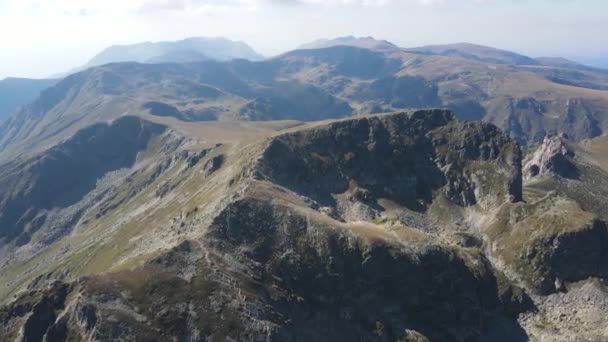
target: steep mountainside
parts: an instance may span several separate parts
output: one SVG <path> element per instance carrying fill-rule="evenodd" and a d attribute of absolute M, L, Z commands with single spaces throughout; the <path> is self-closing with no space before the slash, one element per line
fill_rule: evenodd
<path fill-rule="evenodd" d="M 164 127 L 145 122 L 133 117 L 122 117 L 109 124 L 96 124 L 80 131 L 68 140 L 51 148 L 35 158 L 23 161 L 16 160 L 1 167 L 0 186 L 3 190 L 0 196 L 0 238 L 5 244 L 14 241 L 16 245 L 23 245 L 29 242 L 33 234 L 45 227 L 55 230 L 65 229 L 62 225 L 72 225 L 79 217 L 78 212 L 69 221 L 59 223 L 62 215 L 54 212 L 58 208 L 68 208 L 79 202 L 89 193 L 96 188 L 96 184 L 102 177 L 111 172 L 134 166 L 138 152 L 144 150 L 153 138 L 163 133 Z M 54 231 L 44 233 L 51 237 L 59 233 Z M 81 211 L 88 208 L 82 207 L 74 210 Z"/>
<path fill-rule="evenodd" d="M 526 209 L 529 214 L 531 209 L 541 221 L 530 221 L 526 223 L 538 230 L 552 231 L 554 224 L 569 224 L 574 231 L 586 232 L 587 237 L 577 242 L 578 247 L 573 245 L 562 251 L 566 253 L 556 253 L 555 249 L 574 242 L 582 237 L 569 233 L 554 240 L 537 241 L 534 248 L 526 250 L 525 254 L 537 260 L 526 267 L 543 268 L 542 263 L 552 263 L 564 272 L 554 280 L 549 279 L 544 282 L 560 292 L 548 296 L 535 298 L 542 310 L 539 315 L 524 318 L 520 320 L 529 332 L 540 339 L 563 341 L 581 340 L 598 341 L 605 340 L 607 335 L 605 313 L 608 308 L 608 292 L 605 279 L 608 272 L 606 249 L 604 245 L 606 238 L 605 222 L 608 218 L 605 209 L 608 204 L 608 174 L 603 151 L 608 147 L 605 139 L 599 138 L 581 145 L 577 145 L 563 136 L 547 137 L 535 152 L 530 153 L 524 162 L 524 195 L 530 203 L 536 203 L 534 208 Z M 582 275 L 587 272 L 594 274 L 594 278 L 570 283 L 563 281 L 563 275 L 567 274 L 574 279 L 586 277 Z M 552 244 L 554 250 L 549 253 L 543 252 L 539 253 L 539 246 Z M 523 240 L 539 239 L 538 234 L 531 234 Z M 511 214 L 511 221 L 523 213 L 521 211 L 515 215 Z M 568 262 L 577 258 L 582 258 L 574 265 Z M 546 206 L 550 203 L 554 203 L 555 209 Z M 515 236 L 516 232 L 511 232 L 510 236 Z"/>
<path fill-rule="evenodd" d="M 56 84 L 58 80 L 12 78 L 7 78 L 0 81 L 0 122 L 7 119 L 12 114 L 17 111 L 19 107 L 24 106 L 32 102 L 40 95 L 41 91 Z"/>
<path fill-rule="evenodd" d="M 426 110 L 354 118 L 289 128 L 278 133 L 262 133 L 216 145 L 210 136 L 183 136 L 172 129 L 131 117 L 79 131 L 74 138 L 57 147 L 65 155 L 73 155 L 83 137 L 90 145 L 121 134 L 123 125 L 134 125 L 137 157 L 124 159 L 123 173 L 110 172 L 112 183 L 98 182 L 85 210 L 61 232 L 62 239 L 40 239 L 46 229 L 28 230 L 30 241 L 5 243 L 0 294 L 6 304 L 0 308 L 0 338 L 7 340 L 147 340 L 392 341 L 517 341 L 581 337 L 586 340 L 606 338 L 605 287 L 608 235 L 603 219 L 562 193 L 543 194 L 530 183 L 528 171 L 532 165 L 547 171 L 556 152 L 565 151 L 548 141 L 523 167 L 519 146 L 492 124 L 459 121 L 447 110 Z M 112 170 L 83 169 L 81 177 L 92 177 Z M 558 172 L 540 171 L 534 177 L 561 179 Z M 567 313 L 554 304 L 568 300 L 573 302 Z M 28 167 L 39 159 L 24 163 L 35 177 L 40 167 Z M 583 307 L 576 298 L 592 297 Z M 194 142 L 205 138 L 207 148 Z M 91 153 L 91 165 L 100 158 Z M 67 163 L 68 159 L 59 157 L 57 163 Z"/>
<path fill-rule="evenodd" d="M 214 61 L 180 64 L 153 64 L 119 63 L 93 68 L 71 76 L 42 94 L 40 98 L 0 126 L 0 156 L 52 145 L 88 125 L 117 117 L 123 114 L 174 117 L 183 121 L 279 120 L 284 119 L 307 121 L 345 117 L 356 114 L 388 112 L 410 108 L 445 107 L 454 111 L 460 119 L 481 120 L 494 123 L 522 144 L 539 143 L 548 134 L 565 133 L 575 141 L 602 135 L 608 127 L 608 90 L 608 74 L 559 66 L 494 64 L 476 60 L 408 52 L 399 49 L 371 50 L 348 46 L 334 46 L 322 49 L 297 50 L 262 62 L 238 60 L 224 62 Z"/>

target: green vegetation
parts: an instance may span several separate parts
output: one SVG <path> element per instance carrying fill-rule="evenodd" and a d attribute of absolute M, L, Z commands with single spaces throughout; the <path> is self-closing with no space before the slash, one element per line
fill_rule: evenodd
<path fill-rule="evenodd" d="M 377 217 L 372 220 L 372 222 L 379 225 L 386 224 L 394 225 L 395 224 L 400 223 L 400 222 L 399 218 L 395 215 L 390 215 L 388 216 L 383 216 Z"/>
<path fill-rule="evenodd" d="M 594 234 L 594 215 L 581 209 L 575 202 L 553 194 L 549 194 L 534 203 L 505 204 L 496 214 L 494 221 L 484 232 L 492 242 L 492 255 L 498 258 L 513 271 L 517 274 L 526 285 L 540 291 L 543 287 L 553 286 L 551 279 L 557 275 L 558 270 L 551 265 L 548 256 L 552 251 L 552 245 L 554 240 L 565 234 L 580 234 L 584 236 Z M 582 246 L 569 246 L 565 245 L 560 248 L 585 248 Z M 587 255 L 591 256 L 597 251 L 589 251 Z M 576 260 L 567 261 L 576 264 Z"/>
<path fill-rule="evenodd" d="M 546 294 L 556 290 L 554 284 L 597 276 L 604 245 L 601 222 L 563 194 L 546 193 L 544 187 L 556 185 L 540 181 L 525 188 L 526 202 L 517 201 L 520 150 L 507 136 L 488 124 L 456 122 L 449 111 L 435 110 L 363 116 L 356 119 L 309 125 L 277 134 L 260 133 L 223 145 L 180 137 L 169 131 L 151 140 L 128 172 L 115 176 L 86 210 L 73 230 L 23 263 L 16 262 L 2 269 L 0 297 L 15 303 L 43 303 L 54 296 L 47 289 L 48 280 L 60 279 L 71 286 L 67 298 L 58 304 L 63 312 L 55 327 L 75 338 L 111 339 L 116 330 L 128 339 L 168 340 L 195 336 L 216 339 L 246 340 L 260 337 L 289 341 L 294 336 L 313 339 L 373 339 L 391 336 L 404 341 L 477 339 L 493 319 L 511 320 L 532 308 L 529 291 Z M 0 320 L 22 326 L 16 314 L 0 310 Z M 208 161 L 223 159 L 213 169 Z"/>

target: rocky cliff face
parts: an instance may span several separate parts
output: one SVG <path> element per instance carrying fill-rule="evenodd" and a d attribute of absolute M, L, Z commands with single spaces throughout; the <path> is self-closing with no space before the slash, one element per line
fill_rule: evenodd
<path fill-rule="evenodd" d="M 524 203 L 506 206 L 496 213 L 494 222 L 487 228 L 486 233 L 492 244 L 487 254 L 515 281 L 527 287 L 539 310 L 537 314 L 524 314 L 519 320 L 532 339 L 563 341 L 580 340 L 601 341 L 606 339 L 604 314 L 608 311 L 605 281 L 608 270 L 606 215 L 604 209 L 608 202 L 606 179 L 606 172 L 601 166 L 601 159 L 589 152 L 585 145 L 577 145 L 564 136 L 550 136 L 535 150 L 531 151 L 524 162 Z"/>
<path fill-rule="evenodd" d="M 602 221 L 567 198 L 557 195 L 525 201 L 520 148 L 497 128 L 489 124 L 458 122 L 448 110 L 427 110 L 357 118 L 313 125 L 240 145 L 216 147 L 196 153 L 168 152 L 152 169 L 162 166 L 162 175 L 142 184 L 134 174 L 129 182 L 141 185 L 138 194 L 116 206 L 112 195 L 98 207 L 99 216 L 88 215 L 87 231 L 108 230 L 93 249 L 84 249 L 85 253 L 69 252 L 58 257 L 73 272 L 56 282 L 57 272 L 38 278 L 0 309 L 0 336 L 5 339 L 43 340 L 129 340 L 352 341 L 427 341 L 523 340 L 548 333 L 536 325 L 551 306 L 548 298 L 591 278 L 605 279 L 607 231 Z M 76 276 L 81 267 L 90 271 L 84 276 Z"/>
<path fill-rule="evenodd" d="M 452 112 L 441 110 L 415 112 L 407 114 L 340 121 L 327 126 L 303 131 L 278 137 L 272 141 L 259 164 L 259 176 L 313 199 L 321 205 L 339 211 L 347 205 L 343 202 L 358 203 L 367 207 L 370 212 L 380 207 L 379 200 L 390 200 L 411 210 L 425 211 L 439 192 L 452 202 L 461 206 L 470 206 L 480 203 L 496 205 L 508 199 L 515 202 L 521 200 L 521 155 L 518 147 L 493 126 L 480 123 L 457 123 Z M 483 169 L 490 164 L 497 169 L 494 175 L 489 174 Z"/>
<path fill-rule="evenodd" d="M 552 137 L 546 137 L 540 147 L 526 160 L 524 168 L 525 172 L 525 178 L 528 179 L 539 176 L 558 176 L 566 178 L 577 178 L 578 171 L 573 160 L 575 154 L 573 150 L 567 146 L 565 142 L 557 135 Z"/>

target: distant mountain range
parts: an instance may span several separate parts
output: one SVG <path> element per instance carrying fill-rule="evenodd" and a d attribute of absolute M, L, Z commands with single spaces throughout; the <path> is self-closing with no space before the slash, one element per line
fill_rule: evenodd
<path fill-rule="evenodd" d="M 486 63 L 516 65 L 540 65 L 540 62 L 532 58 L 519 54 L 507 51 L 484 46 L 466 43 L 456 43 L 458 44 L 438 45 L 427 46 L 407 49 L 404 49 L 409 52 L 433 55 L 438 55 L 450 57 L 458 57 L 471 60 L 474 60 Z"/>
<path fill-rule="evenodd" d="M 563 58 L 532 58 L 508 51 L 466 43 L 414 48 L 401 48 L 389 42 L 368 37 L 360 38 L 350 36 L 329 40 L 320 40 L 304 45 L 298 50 L 265 60 L 245 44 L 218 38 L 194 38 L 176 42 L 150 43 L 109 47 L 88 62 L 89 69 L 71 76 L 43 94 L 41 98 L 0 128 L 0 146 L 6 146 L 20 135 L 30 143 L 38 139 L 29 139 L 36 133 L 43 142 L 50 134 L 64 132 L 126 112 L 171 116 L 185 121 L 230 120 L 273 120 L 290 119 L 306 121 L 349 116 L 354 114 L 383 112 L 411 108 L 445 107 L 454 110 L 460 119 L 485 120 L 496 124 L 520 142 L 537 142 L 547 133 L 564 132 L 578 140 L 600 135 L 608 129 L 608 71 L 583 65 Z M 31 102 L 35 94 L 28 97 L 10 97 L 13 107 Z M 55 82 L 40 81 L 37 91 Z M 25 126 L 23 120 L 31 116 L 46 118 L 50 121 L 30 118 Z M 50 128 L 55 125 L 62 125 L 63 129 Z M 64 120 L 77 124 L 74 128 Z M 124 63 L 101 66 L 97 64 Z M 171 66 L 162 63 L 178 63 Z"/>
<path fill-rule="evenodd" d="M 66 78 L 0 127 L 0 151 L 49 145 L 48 139 L 62 139 L 90 124 L 114 118 L 124 113 L 172 117 L 183 121 L 236 120 L 291 120 L 310 121 L 369 113 L 387 112 L 409 108 L 444 107 L 453 110 L 460 119 L 489 121 L 504 129 L 511 137 L 524 144 L 540 142 L 546 134 L 565 133 L 575 140 L 591 138 L 608 131 L 608 73 L 603 70 L 586 67 L 561 59 L 534 59 L 506 51 L 468 44 L 402 49 L 387 42 L 364 38 L 347 37 L 332 41 L 317 42 L 324 47 L 297 50 L 262 61 L 205 59 L 198 62 L 171 64 L 116 63 L 91 68 Z M 111 60 L 98 57 L 92 61 Z"/>
<path fill-rule="evenodd" d="M 85 68 L 111 63 L 120 62 L 134 62 L 145 63 L 168 62 L 189 62 L 205 60 L 205 59 L 224 60 L 238 59 L 259 60 L 264 58 L 245 43 L 233 41 L 223 38 L 216 38 L 196 37 L 172 42 L 147 42 L 129 45 L 118 45 L 112 46 L 104 50 L 92 58 L 84 67 Z"/>
<path fill-rule="evenodd" d="M 520 54 L 508 51 L 480 45 L 468 43 L 461 43 L 437 45 L 432 45 L 410 48 L 403 48 L 385 40 L 378 40 L 372 37 L 364 37 L 346 36 L 333 39 L 321 39 L 299 46 L 298 49 L 316 49 L 342 45 L 378 50 L 400 50 L 429 55 L 437 55 L 461 58 L 495 64 L 518 65 L 540 65 L 558 67 L 565 67 L 577 69 L 594 69 L 601 72 L 601 68 L 608 69 L 608 57 L 604 58 L 581 58 L 579 62 L 560 57 L 545 57 L 533 58 Z"/>
<path fill-rule="evenodd" d="M 154 42 L 147 42 L 125 45 L 114 45 L 107 48 L 96 55 L 88 62 L 84 65 L 74 69 L 67 73 L 58 75 L 62 77 L 75 72 L 81 71 L 94 66 L 98 66 L 111 63 L 124 62 L 153 63 L 177 63 L 194 62 L 208 60 L 215 60 L 224 61 L 234 59 L 246 59 L 254 61 L 261 60 L 265 58 L 250 47 L 250 46 L 243 42 L 235 41 L 219 37 L 194 37 L 176 41 Z"/>
<path fill-rule="evenodd" d="M 172 42 L 147 42 L 129 45 L 117 45 L 106 48 L 84 65 L 68 72 L 54 75 L 50 79 L 38 80 L 32 79 L 10 78 L 0 81 L 0 121 L 4 120 L 21 106 L 30 103 L 40 95 L 40 91 L 56 83 L 56 79 L 61 79 L 73 73 L 92 67 L 110 63 L 123 62 L 154 63 L 179 63 L 198 62 L 208 60 L 218 60 L 222 61 L 236 59 L 260 60 L 264 58 L 245 43 L 233 41 L 223 38 L 196 37 Z"/>

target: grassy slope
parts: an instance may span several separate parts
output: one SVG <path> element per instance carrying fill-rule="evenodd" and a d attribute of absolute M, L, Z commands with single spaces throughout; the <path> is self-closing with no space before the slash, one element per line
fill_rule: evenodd
<path fill-rule="evenodd" d="M 163 250 L 174 246 L 196 233 L 200 234 L 199 228 L 215 214 L 214 207 L 236 189 L 238 176 L 243 170 L 243 163 L 250 159 L 256 148 L 260 148 L 259 144 L 249 142 L 261 140 L 277 129 L 297 124 L 290 122 L 254 124 L 194 123 L 185 128 L 175 124 L 174 129 L 190 134 L 191 142 L 184 147 L 194 151 L 221 143 L 227 144 L 215 149 L 192 168 L 187 168 L 185 159 L 173 164 L 151 183 L 147 183 L 156 166 L 168 157 L 156 149 L 161 147 L 152 145 L 148 151 L 140 154 L 141 163 L 149 165 L 131 174 L 129 182 L 122 181 L 99 203 L 88 211 L 71 234 L 47 247 L 33 258 L 24 262 L 14 262 L 0 268 L 0 283 L 6 284 L 0 288 L 0 298 L 7 299 L 26 283 L 39 276 L 66 272 L 73 278 L 84 275 L 126 268 L 154 257 Z M 220 154 L 224 155 L 226 166 L 209 177 L 204 176 L 202 169 L 206 161 Z M 156 189 L 165 183 L 174 188 L 167 197 L 159 198 L 155 193 Z M 180 227 L 177 222 L 185 219 L 197 222 L 185 227 Z M 232 186 L 227 185 L 230 181 L 235 182 Z M 141 191 L 139 185 L 145 185 Z"/>

